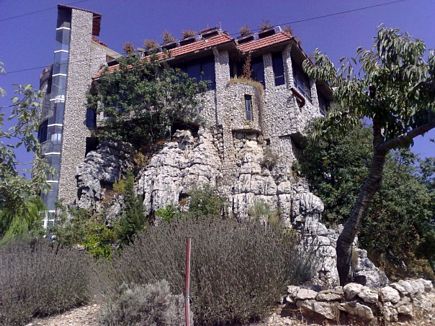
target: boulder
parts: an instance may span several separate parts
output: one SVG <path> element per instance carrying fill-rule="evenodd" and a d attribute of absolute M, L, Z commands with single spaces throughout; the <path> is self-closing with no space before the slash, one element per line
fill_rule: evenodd
<path fill-rule="evenodd" d="M 317 295 L 317 292 L 309 289 L 300 288 L 295 297 L 296 300 L 304 300 L 315 299 Z"/>
<path fill-rule="evenodd" d="M 342 289 L 341 287 L 338 289 L 324 290 L 319 292 L 316 297 L 316 300 L 319 301 L 327 301 L 325 302 L 334 301 L 341 301 L 343 298 L 344 294 Z"/>
<path fill-rule="evenodd" d="M 356 283 L 348 283 L 343 287 L 344 295 L 346 300 L 352 300 L 360 293 L 364 286 L 360 284 Z"/>
<path fill-rule="evenodd" d="M 324 302 L 318 302 L 314 300 L 299 300 L 301 301 L 297 301 L 297 305 L 301 310 L 305 310 L 307 312 L 313 312 L 327 319 L 332 320 L 338 319 L 337 318 L 339 311 L 337 307 L 336 303 Z"/>
<path fill-rule="evenodd" d="M 379 291 L 379 296 L 381 301 L 384 302 L 390 302 L 394 304 L 399 302 L 400 300 L 400 296 L 399 292 L 395 289 L 389 286 L 388 286 L 381 288 Z"/>
<path fill-rule="evenodd" d="M 339 304 L 338 307 L 341 310 L 346 312 L 351 315 L 355 316 L 365 321 L 369 321 L 375 318 L 373 312 L 370 307 L 367 306 L 359 303 L 356 301 L 350 301 L 352 302 L 347 302 Z"/>
<path fill-rule="evenodd" d="M 366 303 L 375 304 L 377 303 L 379 298 L 378 291 L 374 289 L 364 286 L 361 290 L 357 295 L 358 297 Z"/>

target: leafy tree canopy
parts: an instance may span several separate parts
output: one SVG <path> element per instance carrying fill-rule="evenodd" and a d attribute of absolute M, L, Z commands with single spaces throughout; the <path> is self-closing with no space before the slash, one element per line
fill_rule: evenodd
<path fill-rule="evenodd" d="M 34 133 L 38 129 L 41 93 L 33 89 L 31 85 L 17 85 L 16 96 L 12 98 L 11 113 L 7 119 L 14 121 L 14 126 L 8 130 L 4 129 L 5 113 L 0 111 L 0 228 L 0 241 L 5 242 L 17 236 L 22 236 L 36 229 L 41 229 L 40 212 L 44 208 L 38 194 L 49 189 L 45 179 L 49 170 L 47 164 L 40 154 L 40 145 Z M 24 147 L 27 151 L 35 154 L 32 169 L 32 175 L 30 179 L 23 177 L 19 172 L 15 151 L 18 147 Z M 0 72 L 4 72 L 3 64 L 0 64 Z M 0 94 L 4 96 L 4 91 L 0 87 Z"/>
<path fill-rule="evenodd" d="M 389 155 L 385 164 L 383 185 L 374 198 L 366 219 L 362 222 L 359 240 L 364 248 L 368 249 L 370 255 L 374 261 L 384 266 L 390 277 L 417 275 L 427 277 L 434 276 L 426 260 L 435 262 L 435 248 L 429 244 L 434 240 L 435 226 L 432 222 L 435 216 L 435 192 L 425 180 L 431 180 L 435 175 L 434 171 L 427 168 L 429 162 L 433 162 L 433 158 L 420 160 L 408 150 L 401 150 Z M 339 135 L 333 132 L 318 138 L 309 140 L 300 160 L 301 171 L 307 178 L 313 190 L 323 201 L 325 205 L 324 219 L 330 226 L 342 223 L 347 219 L 356 200 L 360 186 L 368 174 L 372 153 L 371 149 L 372 137 L 370 128 L 359 125 L 344 135 Z"/>
<path fill-rule="evenodd" d="M 149 60 L 143 59 L 133 53 L 129 55 L 119 59 L 119 69 L 111 72 L 107 69 L 94 84 L 88 96 L 88 102 L 91 108 L 103 113 L 106 118 L 104 122 L 104 127 L 98 129 L 98 135 L 103 138 L 126 141 L 138 146 L 169 136 L 173 125 L 177 123 L 190 124 L 199 124 L 200 98 L 196 95 L 205 89 L 205 84 L 189 77 L 178 69 L 171 68 L 164 62 L 158 61 L 154 58 Z"/>
<path fill-rule="evenodd" d="M 350 270 L 352 249 L 352 244 L 360 229 L 362 219 L 366 216 L 375 194 L 380 188 L 387 155 L 390 150 L 409 147 L 415 137 L 421 135 L 435 127 L 435 55 L 434 50 L 427 54 L 423 41 L 412 39 L 408 34 L 402 34 L 397 30 L 380 27 L 371 49 L 358 48 L 356 58 L 341 60 L 341 65 L 337 70 L 327 56 L 316 50 L 313 63 L 307 60 L 303 63 L 305 70 L 312 78 L 326 82 L 332 87 L 335 106 L 331 109 L 326 118 L 319 121 L 314 136 L 324 133 L 328 133 L 334 128 L 344 132 L 359 124 L 362 119 L 370 120 L 372 129 L 371 161 L 368 174 L 361 186 L 351 211 L 337 242 L 337 265 L 341 283 L 345 284 L 351 280 Z"/>

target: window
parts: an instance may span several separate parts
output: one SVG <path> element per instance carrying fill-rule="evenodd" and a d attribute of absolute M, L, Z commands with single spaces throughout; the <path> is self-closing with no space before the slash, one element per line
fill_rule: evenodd
<path fill-rule="evenodd" d="M 60 74 L 67 74 L 68 64 L 68 60 L 69 54 L 66 52 L 56 52 L 54 55 L 53 75 Z"/>
<path fill-rule="evenodd" d="M 53 113 L 51 117 L 50 118 L 49 124 L 63 124 L 64 110 L 64 108 L 65 104 L 61 102 L 59 103 L 57 103 L 51 102 L 52 110 Z"/>
<path fill-rule="evenodd" d="M 293 74 L 295 87 L 301 92 L 303 96 L 310 100 L 311 100 L 311 92 L 310 81 L 307 75 L 303 71 L 301 66 L 293 63 L 292 68 L 293 66 Z"/>
<path fill-rule="evenodd" d="M 252 74 L 252 79 L 259 82 L 265 86 L 264 73 L 264 69 L 263 58 L 262 56 L 258 56 L 260 57 L 252 58 L 251 64 Z"/>
<path fill-rule="evenodd" d="M 188 64 L 180 67 L 181 70 L 188 74 L 188 76 L 197 80 L 198 81 L 202 81 L 206 82 L 209 90 L 215 89 L 215 72 L 214 57 L 211 56 L 204 59 L 196 60 L 192 61 Z"/>
<path fill-rule="evenodd" d="M 329 108 L 330 102 L 324 95 L 319 92 L 318 94 L 318 98 L 320 111 L 321 114 L 325 115 Z"/>
<path fill-rule="evenodd" d="M 274 75 L 275 82 L 275 86 L 281 85 L 285 84 L 284 69 L 283 61 L 282 52 L 272 53 L 272 63 Z"/>
<path fill-rule="evenodd" d="M 46 142 L 47 138 L 48 120 L 46 120 L 42 122 L 43 123 L 39 126 L 38 133 L 38 139 L 40 143 Z"/>
<path fill-rule="evenodd" d="M 86 113 L 86 126 L 90 129 L 95 129 L 96 127 L 96 111 L 95 109 L 87 108 Z"/>
<path fill-rule="evenodd" d="M 246 119 L 250 121 L 252 121 L 254 120 L 253 113 L 252 100 L 252 96 L 250 95 L 246 95 L 244 96 L 245 102 L 245 109 Z"/>

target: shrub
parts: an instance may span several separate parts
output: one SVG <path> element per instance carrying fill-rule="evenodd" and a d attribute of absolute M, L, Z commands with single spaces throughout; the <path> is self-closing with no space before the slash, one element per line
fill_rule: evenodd
<path fill-rule="evenodd" d="M 275 166 L 276 165 L 279 158 L 279 157 L 277 154 L 273 153 L 270 147 L 266 147 L 263 154 L 263 158 L 260 164 L 261 166 L 270 170 L 272 170 Z"/>
<path fill-rule="evenodd" d="M 131 246 L 125 247 L 120 256 L 113 259 L 109 282 L 110 286 L 103 290 L 110 296 L 116 296 L 113 292 L 121 283 L 134 284 L 143 284 L 152 283 L 165 278 L 175 293 L 183 293 L 184 273 L 185 241 L 186 237 L 192 237 L 191 296 L 195 322 L 201 325 L 234 324 L 256 320 L 266 315 L 285 291 L 286 285 L 299 283 L 306 280 L 298 278 L 299 266 L 305 263 L 303 256 L 297 253 L 295 239 L 274 228 L 266 228 L 257 223 L 240 224 L 233 220 L 191 218 L 178 220 L 155 227 L 150 227 L 141 234 Z"/>
<path fill-rule="evenodd" d="M 243 37 L 251 35 L 252 33 L 251 28 L 250 30 L 249 26 L 245 25 L 241 27 L 239 31 L 240 36 Z"/>
<path fill-rule="evenodd" d="M 159 218 L 163 221 L 166 222 L 170 222 L 176 218 L 180 217 L 181 212 L 173 205 L 169 205 L 167 206 L 159 209 L 155 212 L 155 216 Z"/>
<path fill-rule="evenodd" d="M 249 207 L 248 214 L 252 220 L 257 221 L 263 224 L 273 226 L 280 226 L 281 221 L 279 216 L 279 212 L 277 210 L 273 210 L 268 204 L 260 200 L 255 202 L 253 206 Z"/>
<path fill-rule="evenodd" d="M 132 242 L 135 234 L 140 230 L 144 228 L 146 219 L 143 210 L 143 206 L 142 202 L 134 192 L 134 177 L 131 171 L 126 176 L 125 182 L 124 191 L 123 190 L 125 208 L 124 209 L 121 217 L 115 226 L 115 232 L 119 243 L 122 245 L 128 244 Z"/>
<path fill-rule="evenodd" d="M 172 43 L 176 41 L 175 37 L 170 33 L 168 32 L 164 32 L 162 37 L 163 43 L 164 45 Z"/>
<path fill-rule="evenodd" d="M 187 30 L 183 31 L 182 35 L 183 39 L 185 39 L 196 36 L 196 32 L 192 30 Z"/>
<path fill-rule="evenodd" d="M 263 21 L 260 26 L 260 30 L 261 32 L 271 29 L 273 26 L 270 22 L 266 20 L 267 21 Z"/>
<path fill-rule="evenodd" d="M 225 204 L 225 199 L 218 193 L 217 189 L 212 187 L 209 185 L 205 185 L 200 188 L 195 189 L 191 191 L 190 195 L 190 199 L 189 208 L 188 212 L 184 213 L 183 216 L 188 217 L 196 217 L 200 218 L 215 217 L 222 217 Z"/>
<path fill-rule="evenodd" d="M 116 241 L 116 235 L 114 230 L 105 225 L 103 216 L 99 214 L 95 214 L 84 209 L 69 209 L 67 213 L 64 208 L 63 213 L 53 229 L 52 232 L 55 236 L 56 242 L 63 247 L 72 247 L 79 245 L 92 255 L 97 258 L 103 257 L 108 258 L 112 256 L 113 248 Z"/>
<path fill-rule="evenodd" d="M 120 287 L 118 296 L 111 302 L 105 306 L 100 320 L 100 324 L 109 326 L 126 325 L 165 325 L 169 326 L 176 325 L 184 325 L 184 299 L 182 295 L 174 295 L 170 292 L 170 288 L 167 281 L 163 280 L 152 284 L 127 286 L 129 285 L 124 284 Z"/>
<path fill-rule="evenodd" d="M 0 248 L 0 325 L 21 325 L 29 321 L 32 317 L 49 315 L 59 313 L 68 309 L 87 303 L 90 297 L 88 290 L 88 268 L 90 262 L 85 254 L 76 250 L 63 249 L 54 247 L 47 242 L 42 240 L 30 242 L 13 242 Z"/>
<path fill-rule="evenodd" d="M 124 52 L 128 55 L 134 54 L 135 52 L 136 51 L 134 46 L 132 42 L 126 42 L 123 46 L 123 48 Z"/>
<path fill-rule="evenodd" d="M 144 47 L 146 51 L 148 51 L 157 50 L 159 48 L 159 44 L 154 40 L 148 39 L 144 41 Z"/>

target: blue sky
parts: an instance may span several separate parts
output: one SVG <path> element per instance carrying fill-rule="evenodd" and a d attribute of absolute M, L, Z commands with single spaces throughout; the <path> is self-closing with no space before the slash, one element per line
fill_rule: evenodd
<path fill-rule="evenodd" d="M 182 31 L 188 29 L 199 30 L 206 27 L 219 26 L 231 33 L 237 33 L 241 26 L 247 25 L 255 30 L 265 19 L 275 25 L 347 10 L 389 2 L 388 0 L 308 0 L 304 1 L 264 0 L 223 0 L 219 1 L 203 0 L 94 0 L 66 1 L 61 3 L 77 2 L 72 5 L 102 13 L 102 22 L 100 39 L 114 49 L 120 51 L 124 42 L 129 41 L 140 47 L 145 39 L 161 40 L 162 32 L 167 31 L 180 38 Z M 311 53 L 315 48 L 319 48 L 337 62 L 340 57 L 353 55 L 358 46 L 370 47 L 377 28 L 382 23 L 389 27 L 395 27 L 423 40 L 429 49 L 435 49 L 435 0 L 404 0 L 389 5 L 340 15 L 290 24 L 294 32 L 301 40 L 306 53 Z M 4 62 L 8 74 L 0 76 L 0 85 L 8 91 L 6 98 L 0 98 L 0 106 L 8 106 L 13 95 L 13 84 L 30 83 L 37 87 L 41 69 L 34 69 L 18 72 L 20 70 L 48 65 L 52 62 L 55 42 L 56 7 L 59 2 L 51 0 L 0 0 L 0 61 Z M 435 156 L 435 145 L 429 142 L 429 138 L 435 138 L 435 130 L 423 137 L 417 138 L 413 150 L 423 156 Z M 22 163 L 31 161 L 31 155 L 20 150 L 17 157 Z M 30 15 L 22 15 L 34 11 L 41 11 Z"/>

